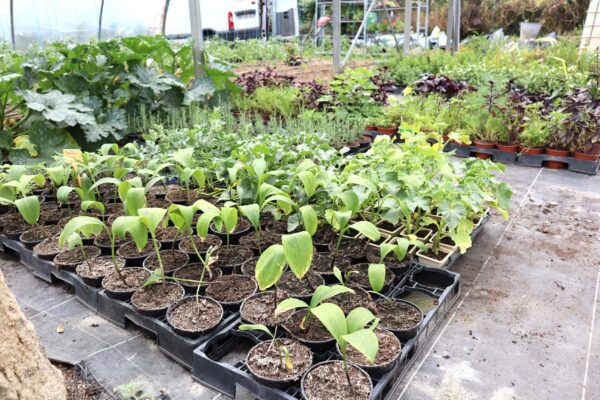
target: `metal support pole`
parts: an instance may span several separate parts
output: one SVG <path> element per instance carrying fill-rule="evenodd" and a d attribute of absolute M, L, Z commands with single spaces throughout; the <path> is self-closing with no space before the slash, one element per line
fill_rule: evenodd
<path fill-rule="evenodd" d="M 454 52 L 458 51 L 460 42 L 461 30 L 460 26 L 461 24 L 461 0 L 455 0 L 454 25 L 454 37 L 452 42 L 453 46 L 452 50 Z"/>
<path fill-rule="evenodd" d="M 200 0 L 189 0 L 189 4 L 191 27 L 191 31 L 193 42 L 193 50 L 194 62 L 195 76 L 197 79 L 202 77 L 204 74 L 202 67 L 204 63 L 203 38 L 203 35 L 201 19 Z"/>
<path fill-rule="evenodd" d="M 405 5 L 405 16 L 404 39 L 404 54 L 408 54 L 410 50 L 410 42 L 412 18 L 412 0 L 406 0 Z"/>
<path fill-rule="evenodd" d="M 333 0 L 333 17 L 332 22 L 333 26 L 333 62 L 334 72 L 337 73 L 341 72 L 342 68 L 341 61 L 341 0 Z"/>
<path fill-rule="evenodd" d="M 455 0 L 449 0 L 448 5 L 448 12 L 447 27 L 446 38 L 447 36 L 446 45 L 446 52 L 452 52 L 452 46 L 454 27 L 454 22 Z"/>
<path fill-rule="evenodd" d="M 165 0 L 165 3 L 163 8 L 163 12 L 161 18 L 161 33 L 163 36 L 165 35 L 166 25 L 167 16 L 170 4 L 170 0 Z"/>
<path fill-rule="evenodd" d="M 364 14 L 363 19 L 347 53 L 341 65 L 341 68 L 345 67 L 346 64 L 360 36 L 363 29 L 366 29 L 366 22 L 368 17 L 377 1 L 378 0 L 374 0 L 371 4 L 366 13 Z"/>
<path fill-rule="evenodd" d="M 105 0 L 102 0 L 100 6 L 99 16 L 98 25 L 97 40 L 100 41 L 101 39 L 102 30 L 103 12 L 104 8 Z"/>
<path fill-rule="evenodd" d="M 11 39 L 13 49 L 16 49 L 15 33 L 14 20 L 14 0 L 10 0 L 10 19 Z"/>
<path fill-rule="evenodd" d="M 401 54 L 400 47 L 396 33 L 393 23 L 393 20 L 389 11 L 386 5 L 386 0 L 381 0 L 382 5 L 388 21 L 395 44 L 395 47 L 399 55 Z M 367 13 L 365 16 L 365 22 L 368 15 Z M 366 24 L 365 26 L 365 33 L 366 31 Z M 375 3 L 377 0 L 372 1 Z"/>

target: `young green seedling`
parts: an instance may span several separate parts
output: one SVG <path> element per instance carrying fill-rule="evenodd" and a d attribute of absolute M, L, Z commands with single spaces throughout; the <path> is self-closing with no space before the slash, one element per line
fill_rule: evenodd
<path fill-rule="evenodd" d="M 309 304 L 301 300 L 293 298 L 289 298 L 284 300 L 279 303 L 275 311 L 275 316 L 289 310 L 298 309 L 307 309 L 307 312 L 305 316 L 302 320 L 300 326 L 302 330 L 308 329 L 312 318 L 312 310 L 326 300 L 336 296 L 342 293 L 354 293 L 353 290 L 342 285 L 335 285 L 329 286 L 321 285 L 315 290 Z"/>
<path fill-rule="evenodd" d="M 220 209 L 204 200 L 199 200 L 194 203 L 194 209 L 203 211 L 203 213 L 198 220 L 196 228 L 198 236 L 205 238 L 207 237 L 210 224 L 213 223 L 217 231 L 225 230 L 227 249 L 230 245 L 230 235 L 236 230 L 239 221 L 237 208 L 226 205 Z"/>
<path fill-rule="evenodd" d="M 187 199 L 190 200 L 190 185 L 192 182 L 196 184 L 199 189 L 204 187 L 206 180 L 205 175 L 201 169 L 194 167 L 194 148 L 184 148 L 186 149 L 181 149 L 173 153 L 169 158 L 169 160 L 174 161 L 176 169 L 177 169 L 180 182 L 184 185 Z"/>
<path fill-rule="evenodd" d="M 347 346 L 350 345 L 365 356 L 370 362 L 374 362 L 378 352 L 379 348 L 378 338 L 373 331 L 377 327 L 379 320 L 368 309 L 361 307 L 354 309 L 346 316 L 340 307 L 331 303 L 324 303 L 312 309 L 312 313 L 318 319 L 334 338 L 338 345 L 342 357 L 342 361 L 347 380 L 350 387 L 352 386 L 350 379 L 347 358 Z M 371 322 L 371 326 L 368 329 L 364 327 Z"/>
<path fill-rule="evenodd" d="M 267 334 L 271 339 L 271 345 L 276 347 L 278 351 L 280 362 L 281 367 L 285 367 L 289 370 L 293 370 L 293 365 L 292 360 L 287 347 L 282 344 L 276 337 L 276 330 L 274 334 L 265 326 L 261 324 L 241 324 L 238 329 L 242 331 L 249 331 L 258 330 L 263 332 Z"/>
<path fill-rule="evenodd" d="M 39 224 L 39 220 L 41 211 L 41 205 L 40 201 L 38 197 L 32 195 L 15 200 L 14 204 L 21 215 L 26 222 L 30 225 L 39 229 L 44 233 L 45 237 L 49 238 L 50 236 L 41 224 Z"/>

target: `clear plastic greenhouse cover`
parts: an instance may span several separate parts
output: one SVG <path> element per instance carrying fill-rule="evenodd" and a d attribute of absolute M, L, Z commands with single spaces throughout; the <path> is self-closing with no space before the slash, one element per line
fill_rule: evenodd
<path fill-rule="evenodd" d="M 33 43 L 40 43 L 56 41 L 70 41 L 81 42 L 98 39 L 100 15 L 102 10 L 100 39 L 143 34 L 152 35 L 161 33 L 163 25 L 163 15 L 168 0 L 12 0 L 13 8 L 14 32 L 15 48 L 22 49 Z M 260 37 L 260 0 L 200 0 L 202 13 L 203 27 L 206 33 L 217 34 L 226 38 Z M 165 23 L 165 34 L 169 37 L 184 37 L 190 34 L 189 7 L 189 0 L 170 0 Z M 0 41 L 12 42 L 10 10 L 11 0 L 0 0 Z M 290 34 L 297 34 L 297 0 L 273 1 L 273 8 L 277 14 L 288 10 L 294 12 L 296 20 Z"/>

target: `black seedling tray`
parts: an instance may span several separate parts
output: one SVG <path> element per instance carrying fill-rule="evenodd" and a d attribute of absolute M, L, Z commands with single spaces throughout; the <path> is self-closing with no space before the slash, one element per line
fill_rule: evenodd
<path fill-rule="evenodd" d="M 259 400 L 293 400 L 302 399 L 300 382 L 295 383 L 286 389 L 282 389 L 266 386 L 254 379 L 245 362 L 245 354 L 241 355 L 237 350 L 241 347 L 248 347 L 243 350 L 248 350 L 257 343 L 267 339 L 265 335 L 252 332 L 237 330 L 241 322 L 238 320 L 194 351 L 194 359 L 193 378 L 205 385 L 235 399 L 237 386 L 243 387 Z M 394 384 L 395 374 L 398 369 L 406 365 L 406 361 L 413 352 L 414 339 L 403 345 L 400 356 L 392 370 L 380 377 L 372 376 L 373 388 L 370 398 L 374 400 L 383 400 Z M 337 352 L 331 350 L 321 353 L 313 353 L 314 364 L 325 361 L 341 359 Z M 241 360 L 227 362 L 229 358 L 242 355 Z"/>
<path fill-rule="evenodd" d="M 36 256 L 33 252 L 18 241 L 10 239 L 3 235 L 0 235 L 0 240 L 5 252 L 8 249 L 19 258 L 20 263 L 31 269 L 35 276 L 49 283 L 54 283 L 59 280 L 68 284 L 73 287 L 77 299 L 83 304 L 92 310 L 97 312 L 97 297 L 100 289 L 87 285 L 76 273 L 57 268 L 53 262 L 48 260 L 44 260 Z"/>
<path fill-rule="evenodd" d="M 455 151 L 455 155 L 462 157 L 469 157 L 474 156 L 474 153 L 483 153 L 492 155 L 492 160 L 496 162 L 501 162 L 507 164 L 513 164 L 534 167 L 542 167 L 545 161 L 558 161 L 568 164 L 567 170 L 574 172 L 582 173 L 590 175 L 596 175 L 600 167 L 600 159 L 595 161 L 583 160 L 572 157 L 554 156 L 546 154 L 529 154 L 504 152 L 497 149 L 492 149 L 482 148 L 475 146 L 462 146 L 450 142 L 445 146 L 444 151 Z"/>
<path fill-rule="evenodd" d="M 120 327 L 125 328 L 131 323 L 140 329 L 150 334 L 156 338 L 158 347 L 168 356 L 185 367 L 191 370 L 192 366 L 193 351 L 201 344 L 233 322 L 239 319 L 239 313 L 225 310 L 222 321 L 212 330 L 196 338 L 190 338 L 182 336 L 176 333 L 167 322 L 166 316 L 153 317 L 145 315 L 137 311 L 133 306 L 130 301 L 121 301 L 109 297 L 103 289 L 98 294 L 98 306 L 97 313 Z"/>

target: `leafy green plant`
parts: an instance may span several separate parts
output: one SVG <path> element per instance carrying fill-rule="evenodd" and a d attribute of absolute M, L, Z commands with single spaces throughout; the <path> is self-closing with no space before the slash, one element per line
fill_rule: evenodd
<path fill-rule="evenodd" d="M 178 177 L 180 181 L 185 187 L 187 198 L 190 199 L 190 185 L 193 181 L 200 189 L 205 186 L 206 179 L 205 175 L 201 169 L 194 167 L 194 148 L 187 148 L 176 151 L 168 158 L 174 162 L 178 172 Z"/>
<path fill-rule="evenodd" d="M 219 209 L 219 208 L 201 199 L 194 203 L 195 208 L 202 211 L 203 213 L 198 220 L 196 227 L 198 236 L 205 238 L 207 237 L 210 224 L 213 223 L 217 231 L 222 231 L 224 227 L 226 237 L 226 245 L 228 249 L 230 245 L 230 236 L 235 230 L 238 224 L 239 219 L 238 214 L 238 209 L 227 205 Z"/>
<path fill-rule="evenodd" d="M 379 345 L 377 337 L 373 331 L 377 327 L 379 320 L 368 309 L 361 307 L 354 309 L 346 316 L 341 308 L 334 304 L 328 303 L 324 303 L 312 309 L 312 312 L 332 335 L 337 343 L 339 350 L 341 354 L 348 385 L 352 386 L 349 374 L 347 359 L 347 347 L 350 345 L 364 355 L 370 362 L 374 362 L 379 349 Z M 368 328 L 364 328 L 368 323 L 372 324 Z"/>

